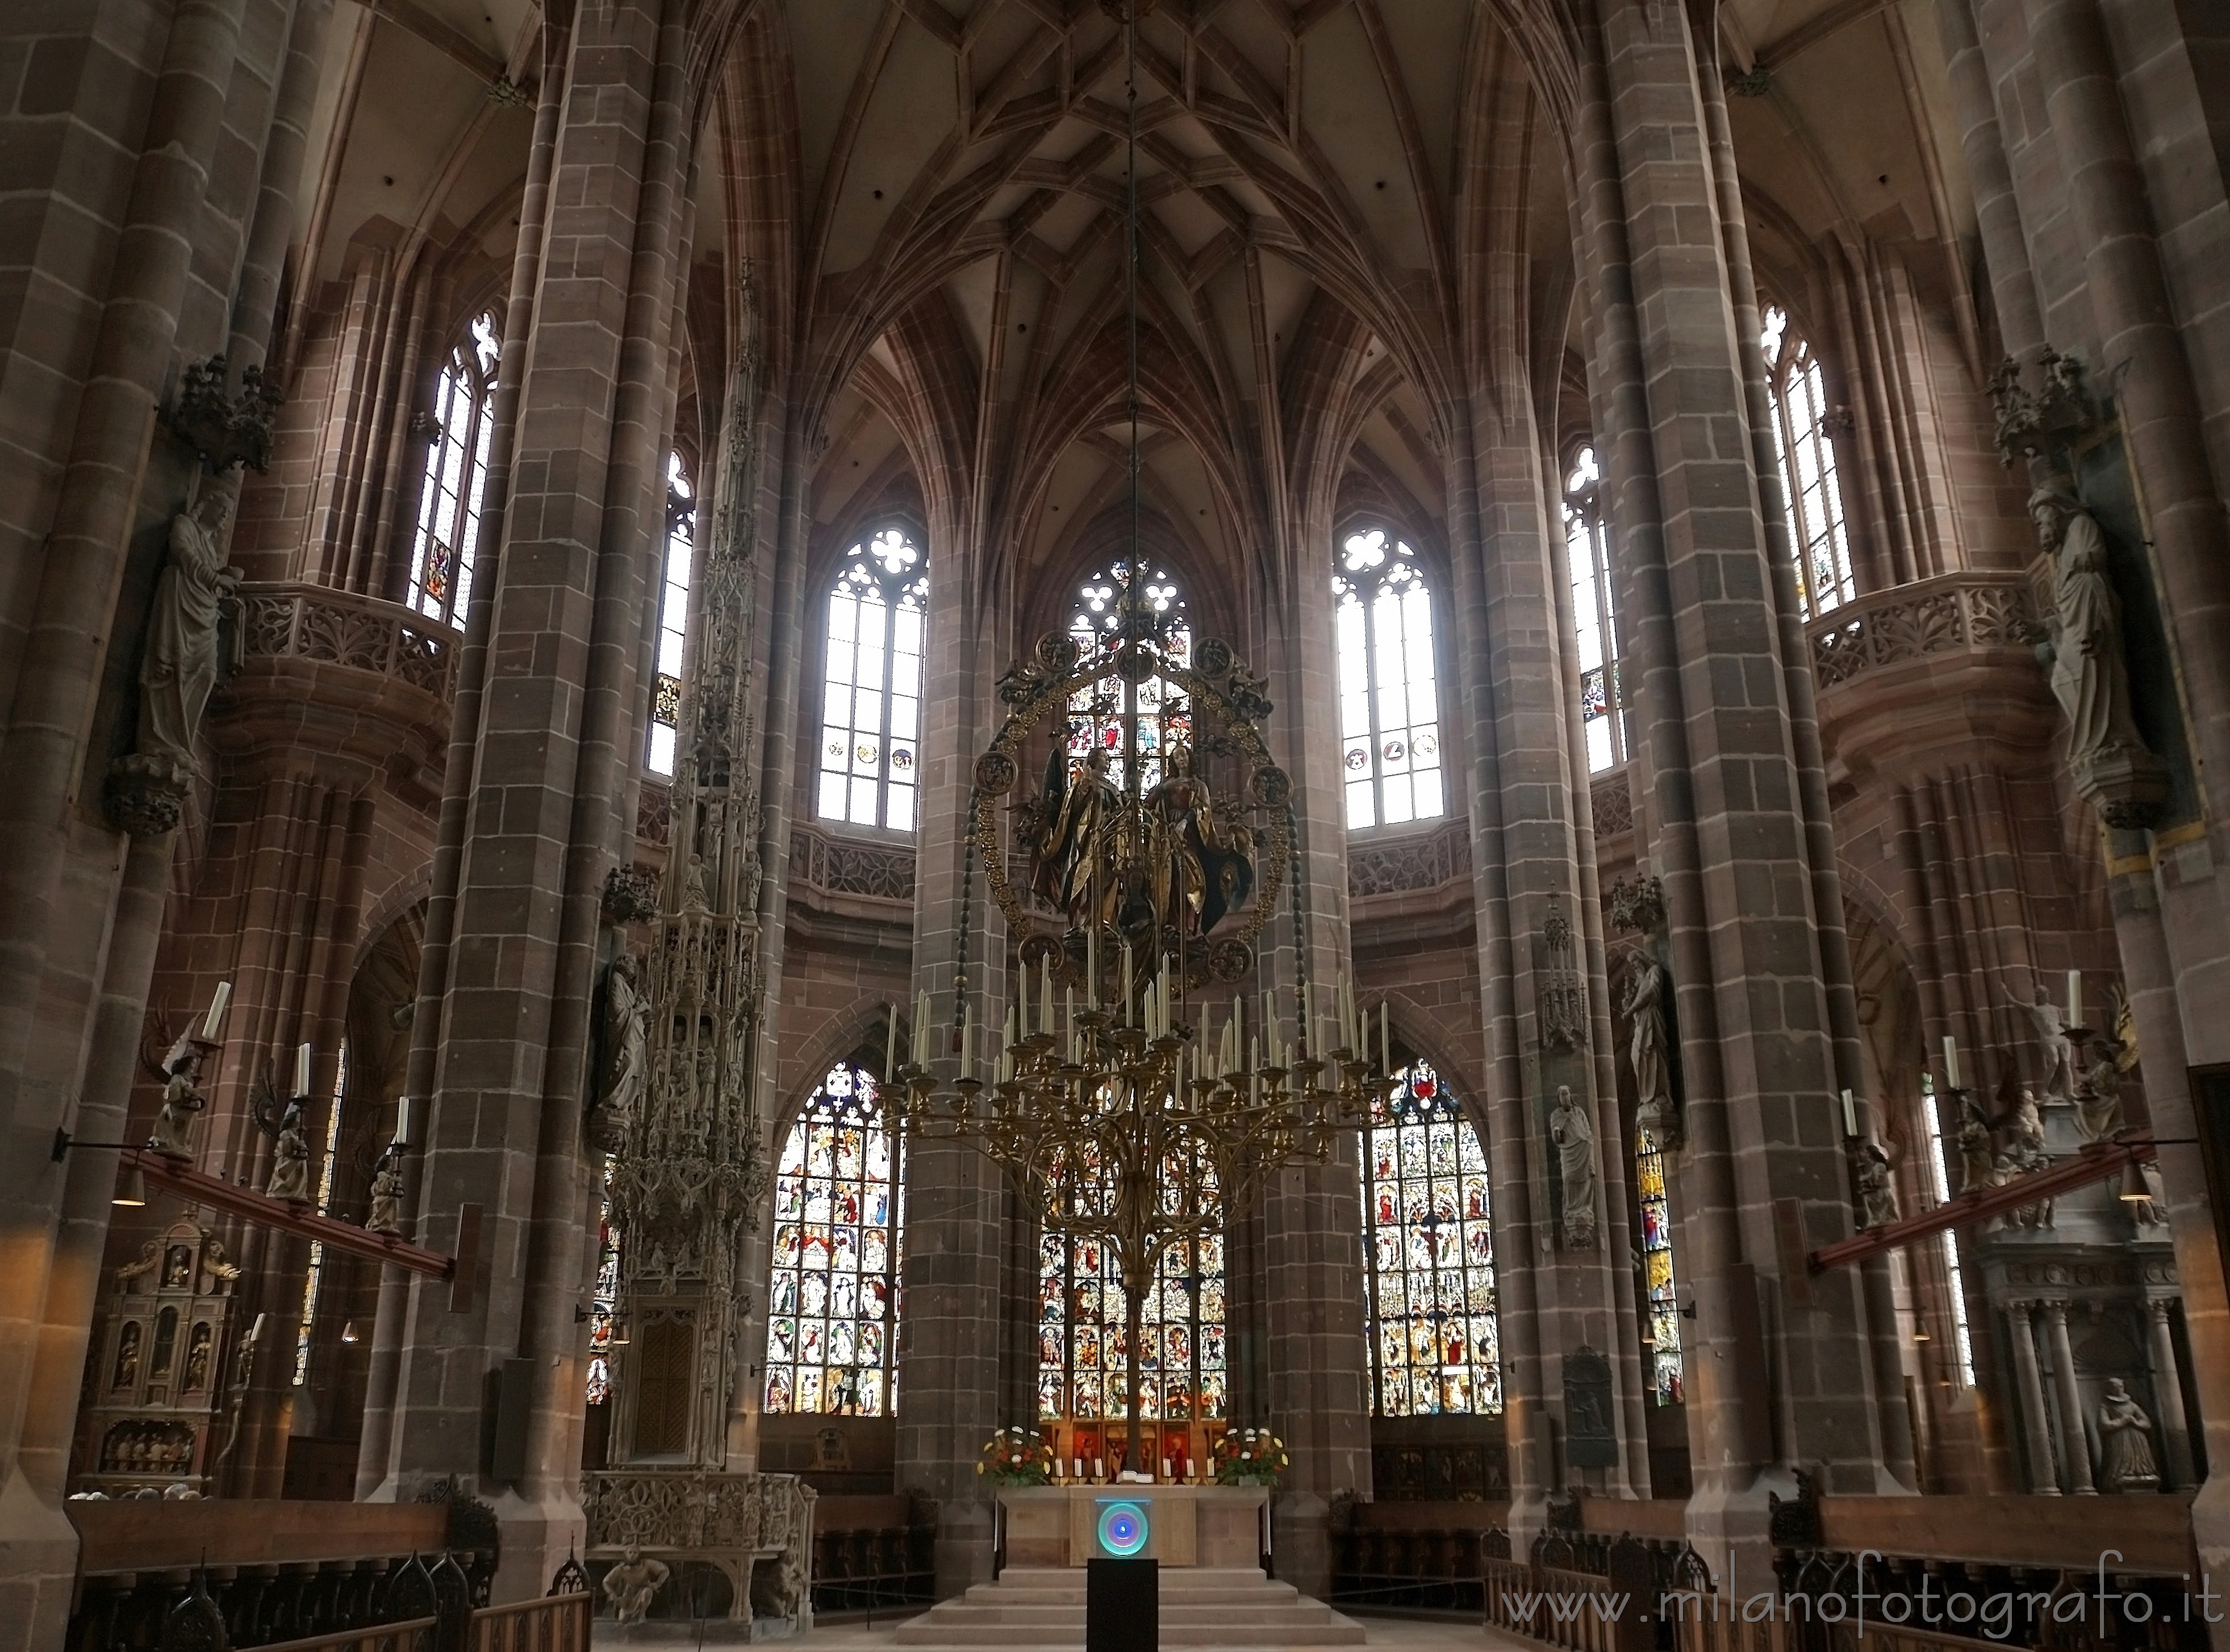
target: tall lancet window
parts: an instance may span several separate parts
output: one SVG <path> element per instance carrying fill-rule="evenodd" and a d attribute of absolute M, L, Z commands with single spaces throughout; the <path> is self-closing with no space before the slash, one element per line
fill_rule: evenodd
<path fill-rule="evenodd" d="M 494 315 L 487 312 L 472 323 L 467 341 L 456 346 L 438 378 L 435 411 L 435 434 L 427 453 L 416 527 L 408 603 L 429 617 L 461 627 L 464 624 L 478 551 L 493 422 L 492 402 L 499 342 Z"/>
<path fill-rule="evenodd" d="M 833 1066 L 790 1132 L 777 1167 L 764 1397 L 768 1413 L 891 1414 L 903 1197 L 902 1144 L 885 1131 L 875 1080 L 863 1066 L 849 1060 Z"/>
<path fill-rule="evenodd" d="M 1647 1129 L 1637 1129 L 1635 1162 L 1648 1333 L 1647 1355 L 1653 1397 L 1657 1404 L 1679 1403 L 1684 1398 L 1680 1325 L 1664 1151 Z"/>
<path fill-rule="evenodd" d="M 1132 571 L 1129 562 L 1118 562 L 1094 572 L 1081 583 L 1068 631 L 1086 659 L 1100 655 L 1109 666 L 1105 675 L 1072 695 L 1070 704 L 1070 757 L 1080 764 L 1095 749 L 1107 755 L 1111 781 L 1125 786 L 1128 757 L 1125 749 L 1124 717 L 1136 715 L 1141 791 L 1150 789 L 1161 778 L 1162 754 L 1172 744 L 1189 742 L 1192 715 L 1186 700 L 1158 678 L 1130 685 L 1112 671 L 1125 582 Z M 1184 597 L 1176 580 L 1151 561 L 1138 564 L 1141 606 L 1164 621 L 1169 659 L 1180 665 L 1190 665 L 1192 640 Z"/>
<path fill-rule="evenodd" d="M 1369 1263 L 1366 1309 L 1377 1414 L 1499 1413 L 1503 1407 L 1488 1167 L 1475 1130 L 1435 1070 L 1421 1059 L 1406 1065 L 1392 1101 L 1376 1104 L 1364 1142 L 1367 1178 L 1363 1239 Z"/>
<path fill-rule="evenodd" d="M 648 769 L 669 778 L 674 773 L 691 583 L 693 574 L 695 493 L 679 453 L 669 453 L 666 510 L 666 546 L 652 710 L 645 761 Z"/>
<path fill-rule="evenodd" d="M 1413 549 L 1382 528 L 1370 528 L 1350 534 L 1343 544 L 1332 584 L 1337 610 L 1337 677 L 1347 826 L 1353 829 L 1434 818 L 1445 811 L 1431 598 Z"/>
<path fill-rule="evenodd" d="M 1563 508 L 1579 665 L 1584 736 L 1591 773 L 1623 764 L 1628 756 L 1607 532 L 1600 492 L 1601 473 L 1593 447 L 1582 448 L 1566 479 Z"/>
<path fill-rule="evenodd" d="M 828 604 L 817 813 L 824 820 L 909 832 L 915 830 L 927 582 L 920 550 L 900 528 L 884 527 L 852 548 L 831 590 Z"/>
<path fill-rule="evenodd" d="M 1043 1231 L 1040 1241 L 1041 1289 L 1038 1406 L 1041 1418 L 1100 1419 L 1127 1416 L 1127 1305 L 1119 1269 L 1101 1240 Z M 1224 1239 L 1213 1236 L 1169 1244 L 1141 1304 L 1140 1407 L 1143 1418 L 1185 1420 L 1224 1416 L 1228 1399 L 1227 1321 Z"/>
<path fill-rule="evenodd" d="M 1768 364 L 1774 414 L 1774 427 L 1796 554 L 1801 612 L 1808 618 L 1854 598 L 1855 588 L 1824 376 L 1807 342 L 1795 331 L 1784 310 L 1770 305 L 1765 312 L 1762 343 Z"/>

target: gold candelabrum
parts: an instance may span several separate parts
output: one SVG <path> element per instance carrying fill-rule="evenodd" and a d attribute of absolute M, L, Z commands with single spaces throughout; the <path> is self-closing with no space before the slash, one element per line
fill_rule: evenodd
<path fill-rule="evenodd" d="M 1176 971 L 1138 988 L 1127 948 L 1122 948 L 1124 991 L 1118 1005 L 1077 1004 L 1073 988 L 1057 1011 L 1050 958 L 1041 961 L 1035 1010 L 1024 990 L 1009 1011 L 1000 1046 L 977 1077 L 976 1024 L 964 1004 L 958 1025 L 958 1077 L 943 1089 L 924 1059 L 930 1012 L 926 993 L 916 1000 L 910 1059 L 894 1068 L 883 1092 L 890 1123 L 918 1142 L 957 1140 L 990 1158 L 1045 1229 L 1099 1242 L 1116 1265 L 1125 1296 L 1126 1469 L 1139 1466 L 1143 1299 L 1169 1246 L 1219 1234 L 1280 1166 L 1326 1162 L 1341 1132 L 1363 1128 L 1395 1087 L 1382 1006 L 1374 1062 L 1369 1022 L 1347 985 L 1327 990 L 1331 1003 L 1292 1041 L 1267 1007 L 1250 1036 L 1243 998 L 1234 998 L 1215 1038 L 1181 1019 L 1188 1006 L 1170 992 Z"/>

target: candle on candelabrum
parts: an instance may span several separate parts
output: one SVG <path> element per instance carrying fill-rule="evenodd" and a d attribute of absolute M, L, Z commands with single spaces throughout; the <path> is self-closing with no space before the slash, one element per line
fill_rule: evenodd
<path fill-rule="evenodd" d="M 201 1039 L 206 1043 L 215 1043 L 228 1010 L 233 989 L 230 980 L 221 980 L 216 987 L 201 1029 Z"/>

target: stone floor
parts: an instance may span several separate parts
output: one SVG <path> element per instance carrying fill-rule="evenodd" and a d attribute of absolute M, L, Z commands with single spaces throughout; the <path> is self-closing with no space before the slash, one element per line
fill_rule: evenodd
<path fill-rule="evenodd" d="M 1451 1620 L 1428 1621 L 1359 1617 L 1368 1634 L 1367 1646 L 1410 1652 L 1538 1652 L 1529 1644 L 1477 1624 Z M 855 1623 L 818 1628 L 793 1645 L 802 1652 L 899 1652 L 896 1632 L 903 1617 L 895 1614 L 887 1622 L 879 1616 L 872 1627 Z M 1274 1652 L 1274 1648 L 1249 1646 L 1247 1652 Z"/>

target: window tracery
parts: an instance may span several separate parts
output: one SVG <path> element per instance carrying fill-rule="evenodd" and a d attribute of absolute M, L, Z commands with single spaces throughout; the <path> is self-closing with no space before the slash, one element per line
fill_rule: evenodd
<path fill-rule="evenodd" d="M 894 1405 L 893 1365 L 903 1217 L 903 1146 L 884 1130 L 875 1078 L 856 1062 L 834 1065 L 790 1131 L 777 1167 L 764 1397 L 766 1412 L 889 1416 Z"/>
<path fill-rule="evenodd" d="M 1384 1416 L 1455 1413 L 1498 1414 L 1503 1410 L 1495 1270 L 1487 1164 L 1475 1130 L 1432 1065 L 1420 1058 L 1402 1068 L 1393 1099 L 1376 1104 L 1363 1143 L 1366 1171 L 1363 1240 L 1369 1264 L 1366 1334 L 1371 1350 L 1376 1412 Z"/>
<path fill-rule="evenodd" d="M 1566 477 L 1563 509 L 1580 676 L 1583 733 L 1590 772 L 1599 773 L 1625 762 L 1630 755 L 1627 721 L 1625 713 L 1613 587 L 1608 562 L 1608 535 L 1601 498 L 1601 472 L 1593 447 L 1582 447 Z"/>
<path fill-rule="evenodd" d="M 492 402 L 499 345 L 495 318 L 489 311 L 472 322 L 467 341 L 455 347 L 437 380 L 434 438 L 427 453 L 414 537 L 408 605 L 423 614 L 454 626 L 463 626 L 477 557 L 493 424 Z"/>
<path fill-rule="evenodd" d="M 1126 683 L 1112 670 L 1122 597 L 1132 565 L 1119 562 L 1096 571 L 1081 582 L 1068 630 L 1086 660 L 1103 654 L 1107 672 L 1070 697 L 1069 749 L 1072 763 L 1080 763 L 1094 749 L 1107 753 L 1110 779 L 1119 787 L 1125 784 L 1127 757 L 1124 749 L 1124 717 L 1136 714 L 1142 790 L 1150 790 L 1160 780 L 1162 755 L 1170 744 L 1189 742 L 1192 721 L 1188 703 L 1158 678 L 1138 684 Z M 1163 623 L 1168 657 L 1174 665 L 1190 665 L 1192 640 L 1184 595 L 1176 580 L 1159 565 L 1148 562 L 1137 565 L 1144 608 Z"/>
<path fill-rule="evenodd" d="M 691 585 L 693 574 L 695 493 L 679 453 L 668 453 L 664 570 L 661 599 L 658 649 L 646 762 L 648 769 L 669 778 L 674 773 Z"/>
<path fill-rule="evenodd" d="M 1346 537 L 1332 581 L 1336 607 L 1337 673 L 1346 822 L 1350 830 L 1434 818 L 1445 811 L 1431 598 L 1413 549 L 1384 529 L 1372 526 Z"/>
<path fill-rule="evenodd" d="M 1768 365 L 1775 436 L 1796 554 L 1801 611 L 1808 619 L 1854 598 L 1855 588 L 1839 472 L 1831 432 L 1834 415 L 1827 402 L 1824 375 L 1807 341 L 1792 328 L 1787 312 L 1776 306 L 1766 308 L 1761 341 Z"/>
<path fill-rule="evenodd" d="M 915 830 L 927 582 L 920 550 L 900 528 L 881 528 L 854 547 L 831 590 L 828 602 L 817 813 L 822 820 L 908 832 Z"/>
<path fill-rule="evenodd" d="M 1126 1416 L 1127 1313 L 1120 1272 L 1106 1247 L 1096 1238 L 1047 1231 L 1041 1234 L 1039 1414 L 1043 1418 L 1110 1419 Z M 1160 1259 L 1157 1277 L 1141 1303 L 1140 1409 L 1142 1418 L 1182 1420 L 1222 1417 L 1228 1402 L 1227 1316 L 1224 1241 L 1221 1235 L 1170 1244 Z"/>

